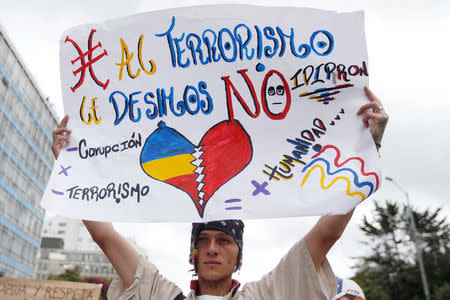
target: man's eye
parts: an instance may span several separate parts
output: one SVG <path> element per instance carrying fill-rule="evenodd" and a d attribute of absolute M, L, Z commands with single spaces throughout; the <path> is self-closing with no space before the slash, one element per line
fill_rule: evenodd
<path fill-rule="evenodd" d="M 225 243 L 229 243 L 229 240 L 227 239 L 221 239 L 221 241 Z"/>

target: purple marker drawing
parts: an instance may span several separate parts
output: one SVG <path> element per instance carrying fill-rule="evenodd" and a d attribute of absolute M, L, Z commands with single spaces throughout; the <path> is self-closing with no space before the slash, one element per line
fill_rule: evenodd
<path fill-rule="evenodd" d="M 227 210 L 240 210 L 243 208 L 239 206 L 240 207 L 230 207 L 224 208 Z"/>
<path fill-rule="evenodd" d="M 240 202 L 243 200 L 235 198 L 233 199 L 231 199 L 225 200 L 225 203 L 233 203 Z M 233 206 L 231 207 L 227 207 L 224 209 L 229 210 L 240 210 L 243 208 L 240 206 Z"/>
<path fill-rule="evenodd" d="M 255 189 L 253 193 L 251 194 L 254 196 L 259 195 L 257 194 L 262 193 L 266 195 L 270 195 L 270 191 L 269 191 L 265 188 L 268 186 L 268 182 L 264 182 L 261 184 L 254 180 L 253 180 L 250 182 L 254 185 Z"/>
<path fill-rule="evenodd" d="M 52 192 L 57 195 L 64 195 L 64 192 L 57 191 L 53 189 L 52 188 Z"/>
<path fill-rule="evenodd" d="M 226 200 L 225 203 L 228 203 L 241 202 L 241 199 L 228 199 L 230 200 Z"/>
<path fill-rule="evenodd" d="M 68 170 L 72 167 L 70 166 L 66 167 L 68 168 L 63 168 L 65 167 L 61 165 L 60 166 L 62 170 L 57 174 L 60 175 L 63 173 L 65 176 L 68 176 L 67 170 Z"/>
<path fill-rule="evenodd" d="M 78 147 L 72 147 L 67 149 L 65 150 L 69 152 L 76 151 L 78 150 Z"/>

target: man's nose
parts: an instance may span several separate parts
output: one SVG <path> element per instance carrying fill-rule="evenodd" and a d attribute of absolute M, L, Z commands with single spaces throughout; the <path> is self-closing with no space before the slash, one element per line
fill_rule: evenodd
<path fill-rule="evenodd" d="M 216 244 L 215 240 L 211 240 L 208 244 L 207 250 L 207 254 L 210 255 L 217 255 L 218 251 L 217 246 L 217 242 Z"/>

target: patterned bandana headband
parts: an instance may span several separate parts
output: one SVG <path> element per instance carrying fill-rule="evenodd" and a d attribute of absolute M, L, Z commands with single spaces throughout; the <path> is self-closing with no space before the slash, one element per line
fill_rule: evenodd
<path fill-rule="evenodd" d="M 200 232 L 204 230 L 216 230 L 221 231 L 229 235 L 234 239 L 238 246 L 241 253 L 243 246 L 243 237 L 244 223 L 240 220 L 223 220 L 219 221 L 215 221 L 203 223 L 192 223 L 191 241 L 191 245 L 194 241 L 194 247 L 193 251 L 194 257 L 198 254 L 197 249 L 196 240 Z"/>

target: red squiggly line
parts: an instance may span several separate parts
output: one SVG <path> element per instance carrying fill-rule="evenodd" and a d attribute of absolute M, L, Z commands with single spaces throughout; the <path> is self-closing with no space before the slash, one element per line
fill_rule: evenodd
<path fill-rule="evenodd" d="M 331 148 L 335 150 L 337 154 L 335 159 L 334 162 L 335 166 L 340 167 L 344 165 L 351 160 L 359 160 L 361 163 L 361 173 L 365 176 L 374 175 L 376 179 L 376 186 L 375 190 L 377 190 L 379 186 L 379 180 L 378 175 L 374 172 L 365 173 L 364 168 L 365 162 L 359 157 L 351 157 L 340 164 L 338 163 L 341 154 L 339 149 L 336 147 L 332 145 L 327 145 L 322 148 L 322 150 L 313 156 L 312 157 L 313 160 L 328 149 Z"/>

